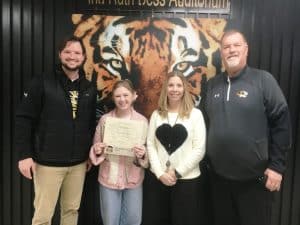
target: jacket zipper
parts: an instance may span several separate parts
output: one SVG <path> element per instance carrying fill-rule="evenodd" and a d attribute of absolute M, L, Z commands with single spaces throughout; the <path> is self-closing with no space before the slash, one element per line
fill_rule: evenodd
<path fill-rule="evenodd" d="M 227 77 L 228 87 L 227 88 L 227 92 L 226 101 L 229 101 L 230 100 L 230 96 L 231 82 L 229 77 Z"/>

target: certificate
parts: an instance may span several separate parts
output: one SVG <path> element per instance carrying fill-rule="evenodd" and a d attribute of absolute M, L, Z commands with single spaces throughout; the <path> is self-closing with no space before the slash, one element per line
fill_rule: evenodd
<path fill-rule="evenodd" d="M 112 117 L 107 117 L 104 125 L 104 129 L 103 142 L 108 146 L 105 150 L 106 155 L 107 154 L 120 155 L 132 157 L 136 157 L 132 149 L 136 145 L 142 145 L 146 142 L 147 130 L 147 124 L 143 121 L 132 120 L 116 118 Z"/>

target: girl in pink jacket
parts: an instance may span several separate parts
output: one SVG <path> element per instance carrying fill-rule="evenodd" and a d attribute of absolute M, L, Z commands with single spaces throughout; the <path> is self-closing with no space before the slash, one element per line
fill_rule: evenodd
<path fill-rule="evenodd" d="M 140 121 L 143 126 L 147 129 L 148 124 L 147 119 L 133 108 L 133 103 L 137 97 L 136 93 L 131 82 L 128 80 L 119 80 L 114 86 L 112 92 L 112 97 L 115 104 L 115 109 L 103 115 L 98 123 L 94 137 L 94 144 L 91 148 L 90 153 L 91 162 L 95 165 L 99 165 L 99 171 L 98 180 L 100 184 L 100 206 L 102 219 L 104 225 L 120 225 L 125 224 L 140 225 L 142 213 L 142 184 L 144 177 L 144 168 L 148 167 L 148 157 L 146 152 L 145 143 L 136 145 L 131 149 L 136 157 L 132 157 L 120 155 L 106 154 L 105 150 L 108 146 L 103 141 L 103 137 L 105 126 L 105 122 L 109 117 L 113 117 L 123 119 Z"/>

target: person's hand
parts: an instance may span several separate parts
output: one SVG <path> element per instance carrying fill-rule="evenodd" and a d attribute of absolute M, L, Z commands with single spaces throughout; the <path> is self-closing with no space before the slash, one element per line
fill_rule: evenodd
<path fill-rule="evenodd" d="M 136 157 L 139 159 L 143 159 L 146 153 L 146 149 L 145 146 L 142 145 L 142 146 L 135 145 L 132 149 L 133 149 L 133 153 L 134 152 Z"/>
<path fill-rule="evenodd" d="M 102 155 L 104 153 L 104 149 L 108 146 L 104 143 L 100 142 L 98 143 L 96 143 L 92 146 L 94 151 L 95 155 L 98 156 Z"/>
<path fill-rule="evenodd" d="M 176 184 L 176 176 L 175 179 L 170 174 L 166 173 L 165 173 L 159 177 L 159 179 L 164 185 L 168 186 L 172 186 Z"/>
<path fill-rule="evenodd" d="M 19 170 L 23 176 L 29 179 L 32 179 L 33 175 L 34 172 L 35 174 L 36 164 L 33 160 L 32 158 L 27 158 L 22 160 L 21 159 L 18 163 L 18 166 Z"/>
<path fill-rule="evenodd" d="M 91 148 L 90 150 L 89 157 L 93 165 L 97 165 L 96 166 L 100 164 L 105 158 L 104 153 L 104 149 L 106 148 L 106 144 L 99 142 L 100 143 L 95 143 Z"/>
<path fill-rule="evenodd" d="M 175 172 L 175 170 L 173 169 L 169 169 L 167 173 L 176 181 L 177 179 Z"/>
<path fill-rule="evenodd" d="M 267 168 L 264 173 L 267 177 L 267 181 L 266 182 L 265 187 L 272 192 L 273 191 L 279 191 L 281 186 L 282 179 L 282 175 L 279 173 L 275 171 L 268 168 Z"/>

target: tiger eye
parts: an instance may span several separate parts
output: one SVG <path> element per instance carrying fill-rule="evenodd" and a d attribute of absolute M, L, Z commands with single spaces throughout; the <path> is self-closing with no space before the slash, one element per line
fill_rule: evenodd
<path fill-rule="evenodd" d="M 180 62 L 182 63 L 178 63 L 176 67 L 176 69 L 180 71 L 184 71 L 189 67 L 189 63 L 187 62 Z"/>
<path fill-rule="evenodd" d="M 122 64 L 120 60 L 115 60 L 117 59 L 111 61 L 111 63 L 112 67 L 118 69 L 122 68 Z"/>

